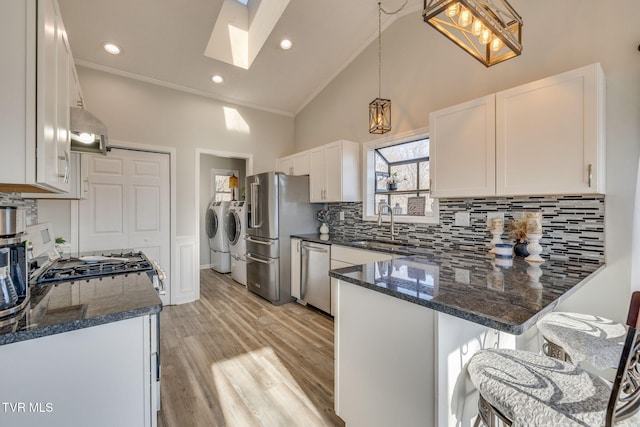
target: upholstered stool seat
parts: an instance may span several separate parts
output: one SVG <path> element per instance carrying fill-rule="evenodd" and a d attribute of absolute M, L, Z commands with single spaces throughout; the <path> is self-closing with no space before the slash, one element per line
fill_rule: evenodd
<path fill-rule="evenodd" d="M 604 426 L 607 407 L 611 392 L 611 384 L 575 365 L 542 355 L 518 350 L 481 350 L 473 356 L 467 367 L 471 380 L 483 398 L 516 426 Z M 636 413 L 635 417 L 619 422 L 616 426 L 640 426 L 640 415 Z"/>
<path fill-rule="evenodd" d="M 615 380 L 610 383 L 574 364 L 544 355 L 524 351 L 496 349 L 481 350 L 474 354 L 466 366 L 471 381 L 480 393 L 479 412 L 475 425 L 483 424 L 493 427 L 497 418 L 511 426 L 581 426 L 588 427 L 607 426 L 640 426 L 640 291 L 635 291 L 632 295 L 626 323 L 628 327 L 617 365 Z"/>
<path fill-rule="evenodd" d="M 576 313 L 562 312 L 552 312 L 539 320 L 536 325 L 540 333 L 546 341 L 542 349 L 547 355 L 578 364 L 586 361 L 598 369 L 614 368 L 618 366 L 627 330 L 623 324 L 597 316 Z"/>

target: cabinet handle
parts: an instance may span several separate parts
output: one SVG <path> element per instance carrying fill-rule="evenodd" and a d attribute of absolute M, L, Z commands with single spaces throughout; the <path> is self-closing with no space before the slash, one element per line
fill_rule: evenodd
<path fill-rule="evenodd" d="M 63 182 L 66 183 L 64 184 L 69 183 L 70 169 L 70 160 L 69 155 L 67 151 L 65 151 L 63 156 L 58 156 L 59 161 L 60 160 L 64 160 L 65 162 L 65 170 L 64 174 L 58 174 L 58 177 L 63 178 Z"/>
<path fill-rule="evenodd" d="M 588 167 L 588 187 L 591 188 L 592 186 L 592 164 L 589 164 Z"/>

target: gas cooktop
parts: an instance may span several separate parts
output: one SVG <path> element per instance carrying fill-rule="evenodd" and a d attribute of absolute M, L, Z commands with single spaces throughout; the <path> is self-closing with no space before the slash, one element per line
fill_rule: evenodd
<path fill-rule="evenodd" d="M 36 284 L 44 284 L 64 281 L 81 280 L 87 280 L 98 277 L 154 271 L 154 267 L 150 260 L 141 252 L 129 252 L 127 253 L 114 253 L 101 256 L 63 258 L 57 260 L 43 272 L 39 275 L 35 281 Z"/>

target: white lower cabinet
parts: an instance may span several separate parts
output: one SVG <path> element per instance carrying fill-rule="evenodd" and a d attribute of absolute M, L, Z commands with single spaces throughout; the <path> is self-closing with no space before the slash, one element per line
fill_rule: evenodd
<path fill-rule="evenodd" d="M 129 319 L 0 346 L 0 376 L 2 383 L 0 390 L 0 401 L 16 405 L 23 404 L 24 410 L 11 410 L 6 408 L 0 414 L 0 424 L 14 427 L 49 426 L 83 427 L 89 425 L 94 427 L 131 426 L 156 426 L 159 407 L 159 383 L 157 379 L 157 356 L 159 344 L 156 327 L 157 315 L 146 315 Z"/>
<path fill-rule="evenodd" d="M 332 245 L 331 250 L 331 269 L 334 269 L 364 264 L 371 262 L 382 261 L 393 259 L 393 254 L 359 249 L 337 245 Z M 331 313 L 334 317 L 337 312 L 337 289 L 338 279 L 331 277 Z"/>
<path fill-rule="evenodd" d="M 291 238 L 291 296 L 299 300 L 300 300 L 301 288 L 301 239 L 295 238 Z"/>

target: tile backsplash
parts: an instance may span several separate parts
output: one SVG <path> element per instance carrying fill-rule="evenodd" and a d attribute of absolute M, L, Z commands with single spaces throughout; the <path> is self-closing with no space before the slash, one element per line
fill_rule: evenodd
<path fill-rule="evenodd" d="M 432 247 L 443 250 L 449 249 L 467 251 L 486 251 L 492 237 L 487 226 L 487 214 L 493 212 L 504 212 L 505 230 L 502 239 L 505 243 L 514 243 L 513 239 L 508 238 L 506 230 L 507 223 L 521 216 L 524 211 L 543 211 L 543 237 L 540 242 L 544 249 L 542 256 L 557 259 L 571 259 L 586 262 L 604 262 L 605 199 L 604 195 L 590 195 L 588 196 L 553 196 L 453 199 L 440 199 L 440 224 L 422 224 L 396 223 L 401 235 L 395 238 L 406 243 Z M 362 203 L 344 203 L 329 204 L 331 233 L 346 238 L 367 238 L 390 240 L 389 217 L 384 215 L 384 224 L 378 228 L 376 221 L 362 221 Z M 456 212 L 470 212 L 470 226 L 455 226 L 455 216 Z M 344 221 L 338 220 L 340 211 L 344 212 Z"/>
<path fill-rule="evenodd" d="M 26 226 L 34 225 L 38 223 L 38 216 L 37 201 L 35 200 L 23 199 L 20 193 L 0 193 L 0 206 L 17 206 L 22 208 L 25 210 L 26 222 Z"/>

